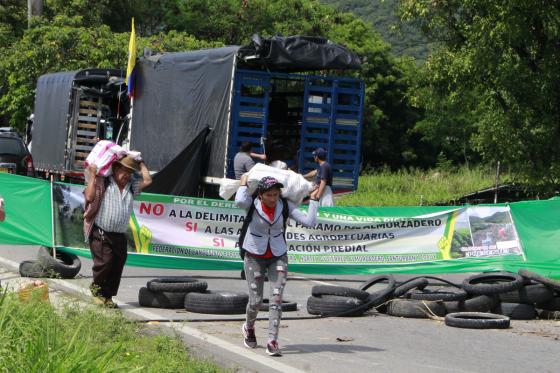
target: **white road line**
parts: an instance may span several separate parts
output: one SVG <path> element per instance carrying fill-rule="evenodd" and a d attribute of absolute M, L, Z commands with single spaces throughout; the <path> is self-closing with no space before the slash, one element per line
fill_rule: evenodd
<path fill-rule="evenodd" d="M 317 280 L 313 280 L 313 279 L 301 276 L 288 276 L 294 279 L 303 280 L 312 282 L 323 285 L 329 285 L 333 286 L 334 284 Z"/>
<path fill-rule="evenodd" d="M 186 326 L 181 326 L 177 329 L 188 336 L 198 339 L 203 342 L 215 345 L 234 353 L 281 372 L 292 373 L 304 373 L 304 371 L 298 369 L 282 363 L 278 361 L 278 358 L 269 358 L 258 354 L 244 347 L 239 346 L 223 340 L 206 333 L 202 332 L 198 329 Z M 160 316 L 148 311 L 141 309 L 127 309 L 126 311 L 149 320 L 156 320 L 161 318 Z"/>

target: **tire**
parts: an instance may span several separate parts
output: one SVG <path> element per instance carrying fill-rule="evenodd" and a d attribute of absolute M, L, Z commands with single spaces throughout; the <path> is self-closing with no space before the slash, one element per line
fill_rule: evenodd
<path fill-rule="evenodd" d="M 534 285 L 526 285 L 515 291 L 510 292 L 502 293 L 498 295 L 501 302 L 514 303 L 532 304 L 539 303 L 545 303 L 553 298 L 553 291 L 548 287 L 542 284 L 536 284 Z"/>
<path fill-rule="evenodd" d="M 316 285 L 312 287 L 312 296 L 319 297 L 326 295 L 330 295 L 346 297 L 356 298 L 364 301 L 368 299 L 370 294 L 366 291 L 358 289 L 340 286 L 326 285 Z"/>
<path fill-rule="evenodd" d="M 330 317 L 348 316 L 350 317 L 361 316 L 365 311 L 365 309 L 360 308 L 365 302 L 356 298 L 330 295 L 325 296 L 319 297 L 310 296 L 307 301 L 307 311 L 309 314 Z"/>
<path fill-rule="evenodd" d="M 531 272 L 525 269 L 519 269 L 518 274 L 527 279 L 533 280 L 543 284 L 551 288 L 556 291 L 560 291 L 560 281 L 558 281 L 545 277 L 533 272 Z"/>
<path fill-rule="evenodd" d="M 445 316 L 445 324 L 448 326 L 461 328 L 482 329 L 507 329 L 510 325 L 510 319 L 506 316 L 489 313 L 475 312 L 459 312 L 457 313 L 450 313 Z"/>
<path fill-rule="evenodd" d="M 186 293 L 172 292 L 155 292 L 151 291 L 146 287 L 140 288 L 138 297 L 140 306 L 145 307 L 163 308 L 170 309 L 179 309 L 184 307 L 184 304 Z"/>
<path fill-rule="evenodd" d="M 377 308 L 380 312 L 384 312 L 385 303 L 391 299 L 392 299 L 395 288 L 396 281 L 392 275 L 382 275 L 378 276 L 375 276 L 369 279 L 358 288 L 365 291 L 375 284 L 386 281 L 388 285 L 383 289 L 370 293 L 367 302 L 361 307 L 366 310 L 373 308 Z"/>
<path fill-rule="evenodd" d="M 423 277 L 418 277 L 420 278 L 415 278 L 405 282 L 395 288 L 395 290 L 393 294 L 394 297 L 400 297 L 404 295 L 413 289 L 423 289 L 428 285 L 428 281 L 427 279 Z"/>
<path fill-rule="evenodd" d="M 360 285 L 359 290 L 367 291 L 370 287 L 378 283 L 386 281 L 388 284 L 386 288 L 391 288 L 394 292 L 395 285 L 396 283 L 394 277 L 391 275 L 378 275 L 380 276 L 376 276 L 372 277 Z"/>
<path fill-rule="evenodd" d="M 81 262 L 78 256 L 58 250 L 56 250 L 56 259 L 52 255 L 51 248 L 41 246 L 38 252 L 38 261 L 43 267 L 46 273 L 50 274 L 50 277 L 60 277 L 64 279 L 71 279 L 76 277 L 81 268 Z"/>
<path fill-rule="evenodd" d="M 394 316 L 410 318 L 429 318 L 433 313 L 437 316 L 443 316 L 447 313 L 443 302 L 412 300 L 399 298 L 395 298 L 389 304 L 387 310 L 387 314 Z"/>
<path fill-rule="evenodd" d="M 537 308 L 545 310 L 554 311 L 560 311 L 560 297 L 553 297 L 553 298 L 546 302 L 537 304 Z"/>
<path fill-rule="evenodd" d="M 448 313 L 463 312 L 492 312 L 499 304 L 499 300 L 494 296 L 481 295 L 463 301 L 459 301 L 443 302 L 446 308 Z"/>
<path fill-rule="evenodd" d="M 19 269 L 20 276 L 24 277 L 37 278 L 41 278 L 48 277 L 48 274 L 44 270 L 41 264 L 36 261 L 28 260 L 20 262 Z"/>
<path fill-rule="evenodd" d="M 437 301 L 463 301 L 467 298 L 467 294 L 463 289 L 458 289 L 454 291 L 450 291 L 444 288 L 433 290 L 425 289 L 422 291 L 410 292 L 410 299 L 420 300 Z"/>
<path fill-rule="evenodd" d="M 537 314 L 535 307 L 532 305 L 527 304 L 511 303 L 501 303 L 496 310 L 496 313 L 498 313 L 508 317 L 513 320 L 531 320 L 536 318 Z"/>
<path fill-rule="evenodd" d="M 147 283 L 147 287 L 150 291 L 155 292 L 177 292 L 181 293 L 198 292 L 205 292 L 208 286 L 207 282 L 199 281 L 193 278 L 189 277 L 167 277 L 165 278 L 157 278 L 152 280 Z"/>
<path fill-rule="evenodd" d="M 283 299 L 282 303 L 281 308 L 283 312 L 290 312 L 297 311 L 297 302 L 293 302 L 285 301 Z M 270 303 L 269 299 L 265 298 L 263 301 L 259 310 L 262 311 L 268 312 Z"/>
<path fill-rule="evenodd" d="M 488 273 L 471 276 L 464 280 L 462 287 L 467 293 L 477 295 L 493 295 L 515 290 L 520 288 L 524 283 L 524 279 L 517 274 L 505 272 L 501 272 L 497 273 Z"/>
<path fill-rule="evenodd" d="M 184 305 L 187 311 L 206 314 L 245 314 L 249 297 L 248 294 L 240 292 L 220 291 L 207 291 L 203 293 L 192 292 L 187 294 L 185 298 Z"/>

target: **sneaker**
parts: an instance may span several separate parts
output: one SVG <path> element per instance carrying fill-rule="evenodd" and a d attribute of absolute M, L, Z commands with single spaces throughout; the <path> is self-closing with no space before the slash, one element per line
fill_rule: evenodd
<path fill-rule="evenodd" d="M 249 348 L 256 348 L 257 346 L 257 342 L 254 328 L 247 328 L 246 324 L 244 323 L 242 327 L 242 331 L 244 336 L 244 345 Z"/>
<path fill-rule="evenodd" d="M 271 356 L 282 356 L 282 354 L 277 342 L 278 341 L 271 341 L 269 342 L 268 342 L 266 350 L 267 354 Z"/>

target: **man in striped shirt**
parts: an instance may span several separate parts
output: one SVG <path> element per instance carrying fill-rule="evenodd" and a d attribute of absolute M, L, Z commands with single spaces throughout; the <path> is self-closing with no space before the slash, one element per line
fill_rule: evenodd
<path fill-rule="evenodd" d="M 127 258 L 127 244 L 126 233 L 133 206 L 133 197 L 139 195 L 142 190 L 151 184 L 152 180 L 148 170 L 144 163 L 135 161 L 131 156 L 126 156 L 120 160 L 113 162 L 112 168 L 113 174 L 106 179 L 96 175 L 97 170 L 95 165 L 89 166 L 89 176 L 85 190 L 86 210 L 84 217 L 86 221 L 84 225 L 88 227 L 86 235 L 89 243 L 93 261 L 93 281 L 90 288 L 95 298 L 95 303 L 115 308 L 116 304 L 110 299 L 116 295 L 119 287 L 123 269 Z"/>

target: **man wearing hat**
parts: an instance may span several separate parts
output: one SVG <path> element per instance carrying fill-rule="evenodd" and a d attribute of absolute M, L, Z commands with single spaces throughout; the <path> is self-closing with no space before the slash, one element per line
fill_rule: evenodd
<path fill-rule="evenodd" d="M 139 195 L 142 190 L 151 184 L 152 180 L 148 170 L 143 161 L 138 162 L 131 155 L 127 155 L 112 164 L 112 175 L 107 177 L 97 176 L 97 168 L 94 164 L 89 166 L 89 175 L 86 188 L 84 192 L 86 203 L 84 215 L 84 232 L 89 243 L 93 261 L 93 281 L 90 288 L 95 298 L 95 303 L 113 308 L 117 307 L 111 298 L 116 295 L 119 287 L 123 269 L 127 258 L 127 241 L 125 233 L 128 227 L 133 205 L 133 197 Z"/>
<path fill-rule="evenodd" d="M 333 172 L 330 164 L 326 161 L 327 157 L 327 152 L 324 148 L 318 147 L 312 154 L 314 157 L 314 161 L 318 164 L 318 168 L 304 175 L 305 178 L 315 177 L 315 190 L 310 194 L 311 199 L 319 200 L 319 206 L 334 206 L 334 202 L 332 190 Z"/>

